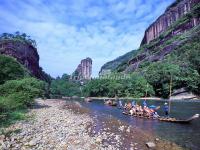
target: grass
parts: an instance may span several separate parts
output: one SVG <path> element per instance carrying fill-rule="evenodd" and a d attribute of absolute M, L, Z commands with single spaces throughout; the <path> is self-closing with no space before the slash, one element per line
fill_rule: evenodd
<path fill-rule="evenodd" d="M 24 120 L 28 119 L 27 114 L 26 116 L 27 110 L 23 109 L 24 110 L 18 110 L 11 112 L 7 112 L 5 115 L 5 113 L 2 115 L 1 113 L 0 116 L 2 116 L 4 117 L 0 117 L 0 135 L 4 135 L 5 137 L 9 137 L 13 134 L 11 133 L 18 133 L 22 130 L 20 129 L 16 129 L 12 130 L 14 129 L 5 130 L 6 127 L 10 126 L 10 125 L 15 123 L 15 122 L 20 120 Z"/>
<path fill-rule="evenodd" d="M 29 118 L 28 117 L 26 113 L 27 113 L 27 110 L 26 109 L 22 109 L 20 110 L 16 110 L 11 112 L 7 112 L 7 113 L 3 115 L 5 117 L 1 117 L 0 120 L 0 128 L 7 127 L 12 124 L 16 122 L 17 121 L 21 120 L 25 120 Z"/>

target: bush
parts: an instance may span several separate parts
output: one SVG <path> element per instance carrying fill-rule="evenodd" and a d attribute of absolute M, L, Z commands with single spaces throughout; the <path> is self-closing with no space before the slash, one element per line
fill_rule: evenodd
<path fill-rule="evenodd" d="M 181 71 L 182 72 L 180 77 L 179 78 L 179 84 L 180 82 L 179 86 L 182 87 L 184 86 L 187 90 L 192 92 L 198 95 L 200 95 L 200 76 L 197 70 L 195 70 L 191 68 L 182 68 Z"/>
<path fill-rule="evenodd" d="M 0 110 L 2 110 L 2 109 L 7 111 L 20 108 L 25 108 L 30 105 L 33 104 L 34 100 L 34 98 L 41 97 L 43 97 L 44 93 L 44 87 L 45 85 L 43 81 L 38 80 L 34 78 L 24 78 L 26 79 L 16 80 L 11 80 L 6 82 L 2 85 L 0 85 L 0 92 L 1 90 L 0 97 L 1 95 L 0 104 Z"/>
<path fill-rule="evenodd" d="M 13 80 L 23 78 L 28 75 L 28 71 L 26 71 L 26 69 L 19 63 L 13 58 L 7 56 L 1 55 L 0 56 L 0 69 L 1 67 L 0 72 L 0 84 L 2 84 L 6 81 L 9 80 Z"/>

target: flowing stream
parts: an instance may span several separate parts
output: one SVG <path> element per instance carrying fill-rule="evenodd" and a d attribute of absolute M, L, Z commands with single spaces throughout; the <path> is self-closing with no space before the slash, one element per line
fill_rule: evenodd
<path fill-rule="evenodd" d="M 102 100 L 94 100 L 90 103 L 87 103 L 83 101 L 78 101 L 81 102 L 82 106 L 89 108 L 91 110 L 92 114 L 98 115 L 99 117 L 107 115 L 110 115 L 120 120 L 129 124 L 130 125 L 136 126 L 144 130 L 162 138 L 176 143 L 177 144 L 185 148 L 187 148 L 193 150 L 199 150 L 200 148 L 200 118 L 196 120 L 195 120 L 189 124 L 180 124 L 174 123 L 162 122 L 155 120 L 145 119 L 127 116 L 122 114 L 122 110 L 118 109 L 117 107 L 105 106 Z M 170 116 L 176 117 L 177 118 L 186 119 L 197 113 L 200 114 L 200 102 L 175 101 L 174 101 L 172 102 L 171 103 L 171 111 Z M 163 108 L 164 101 L 156 101 L 148 100 L 146 104 L 151 105 L 161 106 L 161 107 L 158 111 L 159 115 L 164 115 Z M 140 100 L 142 101 L 138 101 L 136 102 L 140 104 L 144 101 Z"/>

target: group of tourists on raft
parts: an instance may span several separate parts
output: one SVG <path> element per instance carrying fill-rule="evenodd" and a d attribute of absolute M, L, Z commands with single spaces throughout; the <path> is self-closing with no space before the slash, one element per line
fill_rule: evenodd
<path fill-rule="evenodd" d="M 145 99 L 144 103 L 143 101 L 143 106 L 139 105 L 134 101 L 130 102 L 124 104 L 124 107 L 121 100 L 119 100 L 119 107 L 123 109 L 124 109 L 124 113 L 126 113 L 130 115 L 137 116 L 152 118 L 158 118 L 160 117 L 157 112 L 157 111 L 160 107 L 161 106 L 155 107 L 157 106 L 152 105 L 148 107 Z M 169 110 L 168 105 L 166 102 L 164 105 L 164 111 L 166 116 L 168 117 L 168 112 Z"/>

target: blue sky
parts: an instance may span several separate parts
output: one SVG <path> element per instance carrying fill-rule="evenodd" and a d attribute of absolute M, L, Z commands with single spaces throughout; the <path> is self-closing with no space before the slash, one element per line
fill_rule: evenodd
<path fill-rule="evenodd" d="M 93 60 L 93 76 L 97 76 L 101 66 L 105 63 L 131 50 L 139 48 L 139 46 L 145 30 L 153 21 L 165 11 L 166 7 L 175 0 L 48 0 L 0 0 L 0 33 L 4 32 L 13 33 L 17 31 L 24 32 L 37 41 L 39 56 L 40 54 L 40 66 L 48 73 L 55 77 L 64 73 L 70 74 L 75 70 L 81 59 L 87 57 L 91 57 Z"/>

